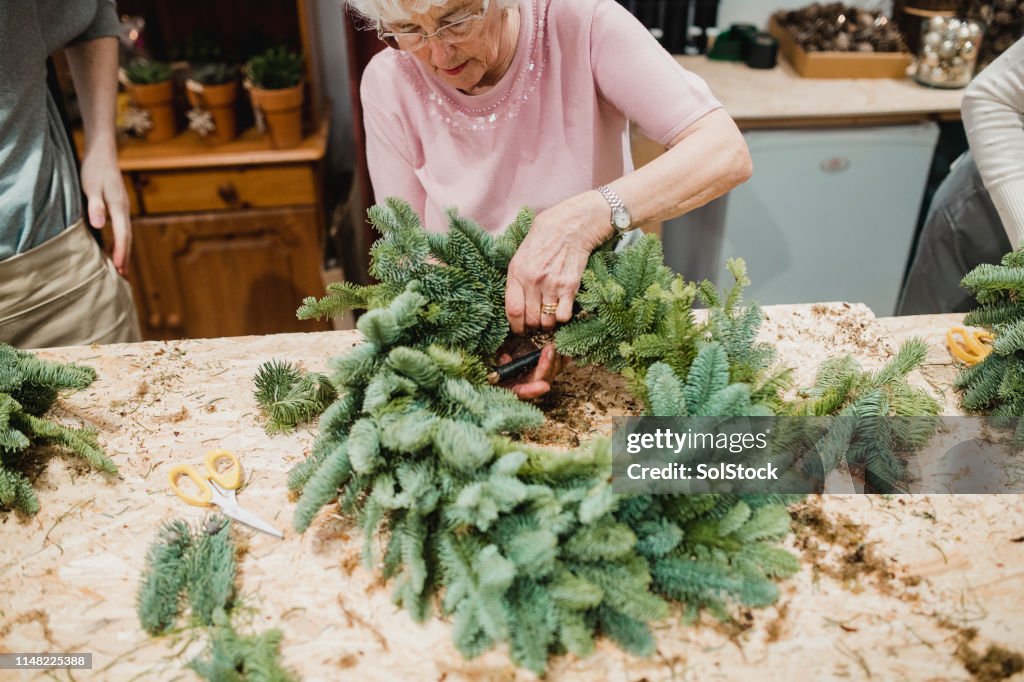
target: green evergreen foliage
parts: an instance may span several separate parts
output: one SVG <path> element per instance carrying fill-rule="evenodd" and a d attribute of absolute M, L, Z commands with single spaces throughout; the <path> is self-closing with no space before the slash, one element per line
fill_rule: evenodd
<path fill-rule="evenodd" d="M 164 523 L 147 552 L 146 564 L 136 599 L 136 609 L 142 627 L 151 635 L 158 636 L 172 632 L 186 604 L 190 607 L 190 627 L 207 628 L 210 637 L 205 658 L 195 658 L 188 666 L 201 677 L 212 682 L 290 682 L 298 679 L 292 672 L 284 668 L 280 661 L 281 633 L 275 629 L 252 635 L 239 635 L 232 622 L 237 568 L 236 547 L 231 535 L 231 521 L 218 514 L 211 514 L 193 528 L 180 518 Z"/>
<path fill-rule="evenodd" d="M 743 260 L 732 259 L 726 264 L 735 281 L 727 291 L 721 293 L 708 281 L 697 286 L 670 272 L 664 265 L 660 240 L 648 234 L 623 252 L 598 251 L 590 258 L 577 299 L 583 311 L 579 318 L 558 331 L 555 342 L 560 350 L 581 364 L 600 364 L 624 374 L 637 394 L 644 399 L 647 388 L 645 373 L 656 363 L 665 364 L 678 377 L 686 377 L 702 343 L 712 339 L 722 347 L 727 372 L 726 383 L 747 384 L 752 401 L 765 404 L 766 410 L 779 411 L 783 403 L 781 395 L 790 387 L 792 369 L 773 369 L 775 354 L 771 345 L 755 342 L 763 315 L 758 305 L 743 306 L 742 290 L 749 284 Z M 709 308 L 706 322 L 698 323 L 692 307 L 698 298 Z"/>
<path fill-rule="evenodd" d="M 206 652 L 207 658 L 197 658 L 191 661 L 188 666 L 203 679 L 212 682 L 296 682 L 299 678 L 295 673 L 285 668 L 280 660 L 280 647 L 283 635 L 279 630 L 273 629 L 252 635 L 241 635 L 235 629 L 228 615 L 221 608 L 213 612 L 213 626 L 210 631 L 211 636 Z"/>
<path fill-rule="evenodd" d="M 272 360 L 259 365 L 254 381 L 256 388 L 254 397 L 268 423 L 264 427 L 268 435 L 291 432 L 299 424 L 317 418 L 337 397 L 337 392 L 326 376 L 318 373 L 302 371 L 299 367 L 286 361 Z"/>
<path fill-rule="evenodd" d="M 332 285 L 323 299 L 306 298 L 298 313 L 300 319 L 336 317 L 352 309 L 363 308 L 371 311 L 360 319 L 359 329 L 373 345 L 405 345 L 423 350 L 432 345 L 458 347 L 470 356 L 491 357 L 508 334 L 508 324 L 504 312 L 504 294 L 509 251 L 514 252 L 525 233 L 521 228 L 507 230 L 502 237 L 494 238 L 473 222 L 450 210 L 447 234 L 426 233 L 408 203 L 389 198 L 385 203 L 371 208 L 368 214 L 371 223 L 383 236 L 372 246 L 370 271 L 381 283 L 366 287 L 349 284 Z M 347 375 L 361 367 L 364 372 L 375 372 L 377 357 L 372 348 L 354 353 L 341 361 L 347 364 L 337 369 Z M 514 224 L 529 223 L 530 215 L 525 211 Z"/>
<path fill-rule="evenodd" d="M 244 68 L 247 77 L 255 87 L 267 90 L 286 89 L 297 85 L 302 82 L 304 71 L 304 60 L 302 54 L 290 51 L 287 47 L 282 45 L 273 47 L 260 54 L 249 59 Z"/>
<path fill-rule="evenodd" d="M 657 362 L 665 362 L 679 374 L 685 374 L 696 354 L 696 343 L 705 329 L 694 320 L 693 307 L 697 291 L 695 286 L 672 274 L 664 265 L 661 241 L 647 234 L 629 248 L 617 253 L 606 249 L 596 251 L 589 260 L 577 299 L 582 311 L 573 322 L 561 328 L 556 335 L 556 344 L 560 352 L 573 357 L 578 364 L 600 364 L 614 371 L 623 371 L 641 385 L 647 367 Z"/>
<path fill-rule="evenodd" d="M 185 521 L 175 520 L 162 525 L 157 539 L 148 549 L 141 587 L 137 595 L 136 607 L 143 629 L 151 635 L 163 634 L 173 627 L 181 608 L 181 593 L 185 586 L 188 573 L 187 559 L 192 543 L 191 531 Z"/>
<path fill-rule="evenodd" d="M 134 84 L 143 85 L 160 83 L 170 79 L 172 72 L 170 65 L 164 62 L 150 60 L 142 58 L 138 58 L 131 61 L 124 69 L 125 75 L 130 82 Z"/>
<path fill-rule="evenodd" d="M 648 655 L 655 647 L 649 623 L 669 615 L 671 602 L 681 602 L 690 614 L 703 607 L 726 619 L 733 605 L 763 606 L 778 597 L 776 581 L 798 570 L 797 559 L 778 545 L 790 530 L 786 506 L 802 496 L 667 495 L 623 497 L 612 492 L 610 442 L 601 438 L 569 452 L 524 445 L 514 437 L 544 419 L 535 407 L 485 383 L 486 368 L 508 333 L 503 304 L 507 264 L 529 229 L 531 217 L 526 211 L 497 239 L 451 211 L 448 234 L 426 234 L 408 204 L 390 198 L 368 214 L 383 237 L 373 246 L 371 269 L 379 284 L 334 286 L 322 300 L 305 300 L 300 317 L 323 317 L 365 307 L 357 326 L 367 341 L 332 363 L 332 381 L 343 396 L 320 417 L 320 435 L 309 458 L 292 471 L 288 484 L 300 497 L 293 524 L 301 532 L 310 526 L 320 509 L 333 501 L 357 519 L 364 532 L 364 561 L 392 580 L 394 600 L 420 621 L 438 611 L 452 619 L 454 644 L 468 658 L 505 642 L 514 662 L 542 674 L 551 652 L 591 653 L 597 636 L 608 636 L 629 652 Z M 755 341 L 763 315 L 758 307 L 742 304 L 746 273 L 741 260 L 728 264 L 736 282 L 727 292 L 688 283 L 663 266 L 660 242 L 648 236 L 619 254 L 604 246 L 591 256 L 577 300 L 582 312 L 556 334 L 557 347 L 580 364 L 601 363 L 627 375 L 653 416 L 768 416 L 791 409 L 783 397 L 791 372 L 775 368 L 773 348 Z M 902 381 L 916 357 L 908 350 L 887 370 L 854 380 L 835 406 L 861 398 L 854 388 L 875 387 L 898 409 L 912 409 L 921 398 Z M 692 307 L 698 296 L 711 308 L 701 323 Z"/>
<path fill-rule="evenodd" d="M 982 264 L 963 277 L 962 285 L 974 293 L 980 305 L 965 316 L 964 325 L 986 327 L 995 337 L 992 351 L 981 363 L 961 370 L 954 382 L 954 388 L 962 392 L 960 405 L 966 410 L 989 413 L 1002 420 L 1005 425 L 1016 426 L 1015 441 L 1024 443 L 1024 423 L 1017 418 L 1024 416 L 1024 303 L 1020 302 L 1024 289 L 1024 249 L 1005 254 L 999 265 Z"/>
<path fill-rule="evenodd" d="M 827 474 L 842 456 L 852 465 L 863 465 L 867 480 L 877 492 L 895 492 L 906 475 L 899 453 L 913 451 L 925 444 L 938 427 L 941 405 L 923 389 L 909 385 L 905 375 L 922 364 L 928 347 L 923 340 L 915 338 L 904 343 L 893 358 L 879 371 L 865 372 L 854 359 L 847 357 L 827 360 L 818 369 L 814 385 L 799 392 L 804 399 L 788 408 L 788 414 L 822 416 L 835 415 L 837 419 L 818 451 L 822 456 L 823 474 Z"/>
<path fill-rule="evenodd" d="M 201 63 L 192 67 L 190 71 L 190 78 L 195 81 L 204 85 L 220 85 L 232 82 L 237 76 L 237 68 L 230 64 L 222 62 L 211 62 L 209 63 Z"/>
<path fill-rule="evenodd" d="M 192 618 L 195 623 L 208 626 L 212 624 L 215 610 L 229 608 L 234 598 L 236 569 L 235 548 L 228 519 L 220 516 L 210 516 L 198 530 L 186 559 L 186 587 Z"/>
<path fill-rule="evenodd" d="M 698 296 L 709 309 L 707 336 L 721 343 L 728 360 L 730 382 L 750 384 L 753 399 L 764 404 L 777 411 L 782 410 L 781 394 L 791 386 L 792 370 L 785 368 L 773 370 L 775 359 L 775 350 L 770 344 L 757 342 L 756 337 L 763 318 L 763 313 L 757 304 L 743 306 L 743 289 L 750 284 L 744 261 L 740 259 L 729 259 L 725 265 L 734 278 L 734 283 L 724 296 L 706 281 L 701 284 L 698 290 Z"/>
<path fill-rule="evenodd" d="M 422 621 L 437 609 L 452 618 L 454 642 L 463 654 L 471 657 L 505 641 L 515 662 L 541 673 L 551 652 L 566 650 L 585 656 L 602 633 L 630 651 L 646 654 L 654 649 L 649 622 L 669 614 L 667 599 L 684 599 L 694 606 L 717 605 L 723 615 L 729 602 L 764 603 L 772 596 L 771 581 L 796 569 L 780 557 L 778 527 L 763 532 L 763 517 L 731 529 L 732 544 L 714 535 L 714 546 L 684 541 L 701 522 L 713 529 L 718 522 L 705 513 L 723 515 L 739 501 L 719 496 L 710 505 L 700 497 L 642 498 L 642 509 L 610 492 L 610 443 L 601 439 L 570 453 L 524 446 L 509 437 L 542 423 L 542 413 L 509 392 L 486 385 L 486 366 L 509 332 L 503 306 L 507 263 L 527 232 L 531 217 L 525 212 L 496 240 L 452 211 L 448 234 L 426 234 L 406 203 L 390 200 L 370 211 L 370 220 L 384 236 L 373 247 L 372 271 L 380 283 L 369 287 L 335 286 L 322 301 L 306 300 L 299 316 L 333 316 L 355 307 L 369 308 L 357 324 L 367 342 L 332 363 L 332 380 L 343 396 L 321 417 L 319 438 L 309 459 L 294 469 L 288 484 L 301 495 L 293 524 L 304 531 L 322 507 L 337 498 L 343 510 L 355 515 L 364 530 L 367 565 L 382 562 L 385 576 L 393 579 L 395 600 Z M 692 309 L 697 290 L 664 268 L 658 240 L 647 239 L 618 255 L 607 249 L 593 255 L 580 299 L 584 319 L 565 338 L 582 340 L 593 354 L 584 360 L 608 362 L 641 378 L 656 361 L 667 371 L 697 367 L 688 386 L 694 410 L 763 411 L 746 385 L 730 384 L 730 368 L 723 344 L 703 341 L 706 327 L 696 324 Z M 685 570 L 701 552 L 701 566 L 724 583 L 703 582 Z M 762 505 L 786 516 L 785 508 L 776 500 Z M 600 324 L 599 343 L 590 340 L 594 323 Z"/>
<path fill-rule="evenodd" d="M 137 612 L 144 629 L 152 635 L 162 634 L 172 627 L 187 601 L 193 622 L 198 625 L 211 625 L 215 610 L 229 608 L 233 597 L 236 571 L 235 548 L 228 519 L 219 515 L 208 515 L 194 530 L 181 520 L 175 520 L 162 526 L 155 541 L 148 550 L 145 568 L 136 601 Z"/>
<path fill-rule="evenodd" d="M 96 379 L 95 371 L 85 366 L 41 360 L 31 353 L 0 343 L 0 509 L 15 509 L 29 515 L 37 513 L 40 505 L 31 485 L 29 472 L 32 467 L 35 446 L 53 445 L 82 459 L 94 469 L 110 473 L 117 472 L 116 465 L 103 454 L 94 429 L 69 427 L 45 418 L 45 414 L 55 403 L 61 390 L 82 390 Z"/>

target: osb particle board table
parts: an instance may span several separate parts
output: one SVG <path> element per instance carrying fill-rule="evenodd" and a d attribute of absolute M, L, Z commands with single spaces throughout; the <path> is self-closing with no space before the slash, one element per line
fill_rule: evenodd
<path fill-rule="evenodd" d="M 171 460 L 199 460 L 207 448 L 226 447 L 240 455 L 250 478 L 239 498 L 285 530 L 285 541 L 250 532 L 238 582 L 246 603 L 258 610 L 257 628 L 282 628 L 284 660 L 307 680 L 521 680 L 533 675 L 512 668 L 502 650 L 465 662 L 451 644 L 451 625 L 438 619 L 419 626 L 389 601 L 390 588 L 358 563 L 362 542 L 351 521 L 324 510 L 307 534 L 297 536 L 290 526 L 295 504 L 287 498 L 286 472 L 310 450 L 314 430 L 270 438 L 263 433 L 251 395 L 253 374 L 260 363 L 274 357 L 298 361 L 314 371 L 359 342 L 355 331 L 48 349 L 44 357 L 90 363 L 101 375 L 93 386 L 62 401 L 59 415 L 98 426 L 106 450 L 121 469 L 116 477 L 89 473 L 65 459 L 53 458 L 37 485 L 42 511 L 29 520 L 5 513 L 0 520 L 0 651 L 93 652 L 94 670 L 75 672 L 75 680 L 190 680 L 184 662 L 201 651 L 201 639 L 147 637 L 138 625 L 133 603 L 146 549 L 161 522 L 176 517 L 198 519 L 202 511 L 181 504 L 169 492 L 165 476 Z M 698 627 L 680 625 L 673 619 L 657 625 L 658 654 L 649 660 L 632 657 L 605 641 L 588 660 L 565 656 L 551 659 L 551 680 L 867 679 L 971 679 L 956 653 L 963 627 L 978 628 L 977 650 L 994 643 L 1020 650 L 1024 643 L 1024 511 L 1020 496 L 915 496 L 902 497 L 854 496 L 815 498 L 809 503 L 839 524 L 864 524 L 867 544 L 885 567 L 846 584 L 822 571 L 828 562 L 844 561 L 836 547 L 783 583 L 778 605 L 739 614 L 742 628 L 724 628 L 705 618 Z M 955 411 L 955 397 L 948 388 L 954 372 L 940 339 L 957 316 L 875 320 L 863 305 L 769 306 L 761 338 L 778 346 L 782 360 L 796 367 L 800 384 L 805 385 L 823 358 L 851 352 L 867 367 L 877 367 L 894 353 L 900 339 L 919 334 L 933 344 L 924 371 L 913 380 L 944 390 L 947 412 Z M 564 381 L 578 381 L 581 372 L 615 391 L 621 385 L 598 370 L 575 370 Z M 807 553 L 809 539 L 799 535 L 789 539 L 794 552 Z M 597 432 L 610 429 L 607 413 L 590 419 Z M 44 674 L 3 672 L 1 679 L 36 679 Z"/>

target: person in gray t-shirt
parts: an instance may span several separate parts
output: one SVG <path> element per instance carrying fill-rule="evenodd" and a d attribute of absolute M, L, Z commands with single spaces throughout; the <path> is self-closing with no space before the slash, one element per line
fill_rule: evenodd
<path fill-rule="evenodd" d="M 5 0 L 0 3 L 0 295 L 0 340 L 24 347 L 133 340 L 139 337 L 129 288 L 111 268 L 83 228 L 83 218 L 97 230 L 109 221 L 114 236 L 113 265 L 120 274 L 126 274 L 132 238 L 127 195 L 118 167 L 115 128 L 119 23 L 114 0 Z M 85 136 L 80 186 L 70 144 L 47 86 L 46 59 L 64 46 L 81 107 Z M 84 216 L 80 197 L 83 192 L 87 201 Z"/>

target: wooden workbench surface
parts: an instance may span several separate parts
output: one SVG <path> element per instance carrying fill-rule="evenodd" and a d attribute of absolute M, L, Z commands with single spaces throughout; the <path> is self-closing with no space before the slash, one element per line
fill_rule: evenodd
<path fill-rule="evenodd" d="M 121 471 L 113 477 L 84 471 L 66 459 L 54 458 L 36 485 L 42 509 L 35 518 L 0 515 L 0 652 L 93 652 L 94 671 L 76 671 L 75 680 L 193 680 L 183 663 L 202 649 L 201 638 L 190 641 L 186 635 L 150 638 L 139 627 L 133 604 L 146 549 L 161 522 L 178 516 L 197 520 L 203 512 L 179 503 L 168 490 L 165 474 L 172 461 L 199 462 L 206 449 L 223 446 L 239 454 L 249 482 L 238 498 L 285 530 L 285 541 L 245 531 L 250 540 L 240 566 L 240 588 L 245 604 L 258 610 L 257 628 L 282 628 L 284 660 L 308 680 L 532 680 L 532 675 L 512 668 L 501 649 L 467 662 L 453 649 L 450 624 L 436 619 L 421 627 L 390 603 L 388 587 L 358 562 L 362 540 L 350 521 L 325 510 L 306 534 L 297 536 L 290 527 L 294 506 L 285 489 L 286 472 L 308 452 L 315 430 L 270 438 L 263 434 L 251 394 L 255 367 L 272 357 L 301 361 L 308 369 L 323 370 L 328 360 L 359 342 L 355 331 L 44 350 L 44 357 L 88 363 L 100 372 L 96 384 L 62 401 L 59 416 L 99 427 L 101 441 Z M 970 679 L 957 646 L 968 636 L 963 628 L 977 628 L 976 650 L 995 644 L 1024 649 L 1024 513 L 1020 496 L 832 496 L 811 499 L 800 514 L 823 514 L 844 534 L 864 525 L 858 547 L 833 546 L 815 562 L 807 558 L 821 540 L 802 530 L 787 543 L 805 558 L 800 573 L 783 583 L 778 605 L 740 614 L 741 627 L 721 628 L 705 617 L 697 627 L 670 620 L 657 625 L 658 654 L 649 660 L 632 657 L 605 641 L 589 659 L 552 658 L 550 680 L 876 679 Z M 944 391 L 947 413 L 955 412 L 955 397 L 948 387 L 955 372 L 940 341 L 953 316 L 875 320 L 863 305 L 771 306 L 761 337 L 774 343 L 805 385 L 823 358 L 851 352 L 867 367 L 877 367 L 894 353 L 900 339 L 920 334 L 934 345 L 923 371 L 914 380 Z M 604 387 L 622 385 L 592 370 L 573 370 L 564 380 L 570 384 L 584 374 Z M 609 430 L 607 413 L 591 420 L 598 431 Z M 829 565 L 850 569 L 846 583 Z"/>
<path fill-rule="evenodd" d="M 684 67 L 702 77 L 709 85 L 713 93 L 741 128 L 818 125 L 887 124 L 932 118 L 959 119 L 963 89 L 933 89 L 918 84 L 909 78 L 895 79 L 810 79 L 800 77 L 780 54 L 777 66 L 770 70 L 751 69 L 742 63 L 710 60 L 704 56 L 680 56 L 676 58 Z"/>

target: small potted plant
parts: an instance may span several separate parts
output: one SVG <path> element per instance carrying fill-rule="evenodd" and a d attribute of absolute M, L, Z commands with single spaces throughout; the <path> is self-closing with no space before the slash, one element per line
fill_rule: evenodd
<path fill-rule="evenodd" d="M 187 96 L 192 109 L 188 114 L 190 127 L 200 134 L 207 143 L 213 145 L 222 144 L 235 138 L 237 131 L 236 103 L 238 90 L 237 81 L 237 70 L 232 66 L 225 63 L 209 63 L 193 67 L 185 85 Z"/>
<path fill-rule="evenodd" d="M 254 110 L 258 121 L 262 120 L 268 130 L 272 146 L 276 148 L 296 147 L 302 140 L 303 58 L 301 54 L 292 52 L 283 46 L 278 46 L 250 59 L 246 65 L 245 70 Z"/>
<path fill-rule="evenodd" d="M 132 61 L 124 70 L 128 92 L 134 106 L 143 112 L 144 123 L 141 127 L 141 134 L 146 141 L 157 142 L 169 139 L 177 133 L 173 100 L 174 96 L 171 67 L 166 63 L 139 58 Z"/>

